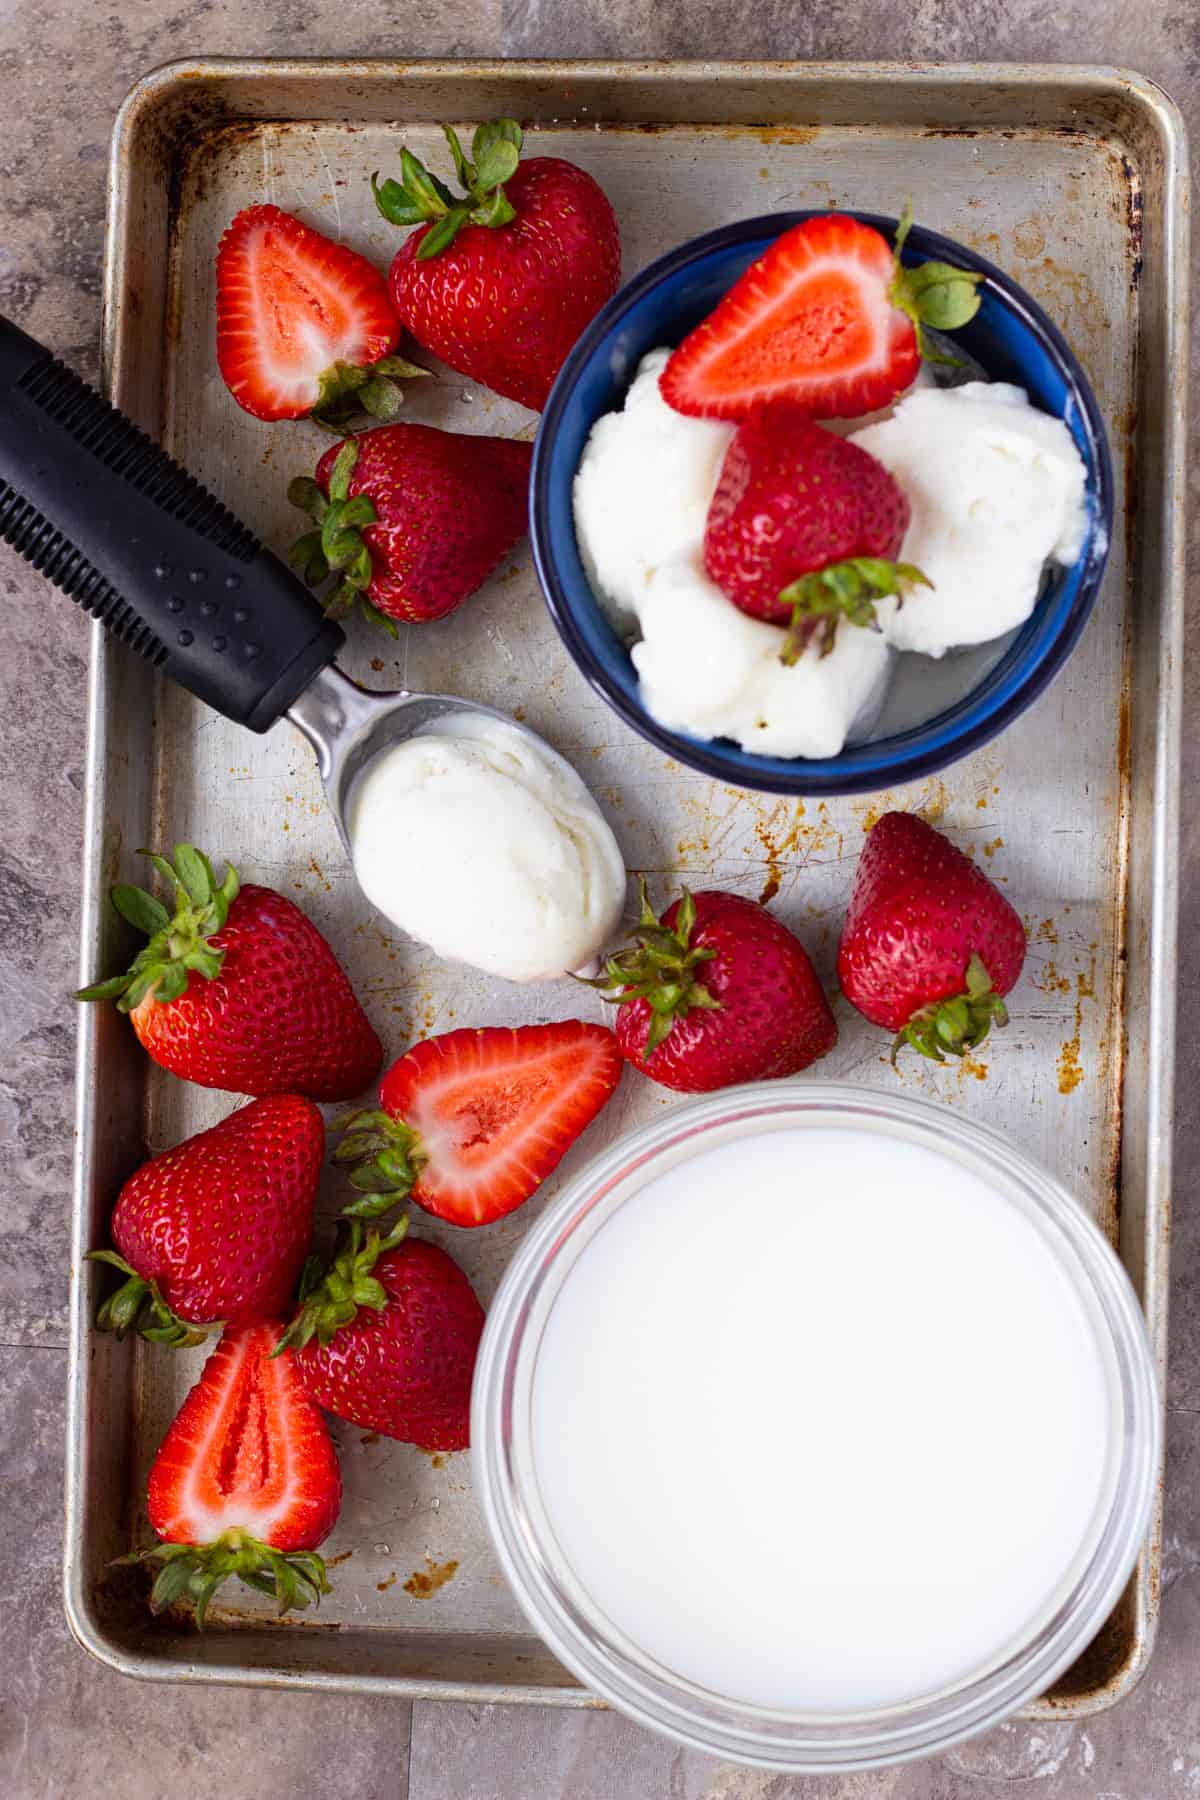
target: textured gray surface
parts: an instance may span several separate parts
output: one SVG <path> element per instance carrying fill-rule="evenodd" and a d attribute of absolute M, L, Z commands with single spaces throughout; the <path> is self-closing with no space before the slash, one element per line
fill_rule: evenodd
<path fill-rule="evenodd" d="M 0 647 L 0 768 L 6 828 L 0 855 L 0 1419 L 6 1474 L 0 1529 L 0 1791 L 14 1798 L 71 1793 L 141 1800 L 215 1792 L 268 1800 L 296 1791 L 438 1800 L 857 1800 L 858 1796 L 967 1800 L 1019 1782 L 1047 1800 L 1171 1800 L 1200 1795 L 1200 1360 L 1197 1105 L 1200 834 L 1185 817 L 1179 1106 L 1166 1579 L 1162 1632 L 1151 1674 L 1124 1706 L 1085 1725 L 1006 1729 L 940 1763 L 874 1777 L 797 1781 L 733 1770 L 670 1749 L 610 1716 L 421 1706 L 406 1709 L 277 1695 L 139 1688 L 90 1663 L 67 1639 L 57 1594 L 71 1076 L 73 949 L 80 817 L 85 630 L 14 558 L 0 552 L 5 609 Z M 819 7 L 777 0 L 507 0 L 418 0 L 403 10 L 378 0 L 269 0 L 259 9 L 228 0 L 129 0 L 119 13 L 55 0 L 0 0 L 0 72 L 6 76 L 7 116 L 0 157 L 0 306 L 90 375 L 95 374 L 105 148 L 115 106 L 136 74 L 168 58 L 202 52 L 301 54 L 709 55 L 1110 61 L 1136 67 L 1171 90 L 1200 140 L 1200 9 L 1194 4 L 1021 0 L 830 1 Z M 1185 802 L 1200 786 L 1200 748 L 1193 739 L 1184 773 Z M 1188 658 L 1189 704 L 1199 692 L 1195 650 Z M 1200 503 L 1200 459 L 1191 478 Z"/>

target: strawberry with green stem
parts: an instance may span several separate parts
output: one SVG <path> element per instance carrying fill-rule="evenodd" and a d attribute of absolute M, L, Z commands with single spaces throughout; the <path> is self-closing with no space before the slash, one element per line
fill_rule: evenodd
<path fill-rule="evenodd" d="M 707 573 L 739 610 L 757 619 L 787 627 L 780 660 L 791 664 L 814 642 L 822 656 L 832 651 L 840 619 L 858 628 L 878 628 L 877 602 L 892 595 L 902 602 L 914 587 L 932 585 L 917 567 L 897 559 L 910 521 L 910 502 L 888 470 L 860 446 L 814 423 L 797 406 L 780 402 L 757 406 L 739 426 L 726 451 L 705 524 L 704 557 Z"/>
<path fill-rule="evenodd" d="M 475 1227 L 508 1215 L 534 1193 L 612 1097 L 622 1072 L 621 1054 L 613 1033 L 603 1026 L 573 1020 L 514 1028 L 461 1029 L 417 1042 L 384 1073 L 377 1108 L 352 1115 L 335 1128 L 345 1132 L 334 1159 L 349 1168 L 359 1199 L 344 1210 L 350 1216 L 375 1217 L 406 1199 L 460 1227 Z"/>
<path fill-rule="evenodd" d="M 272 204 L 254 204 L 237 215 L 222 237 L 217 256 L 217 358 L 223 379 L 240 407 L 263 420 L 309 417 L 331 429 L 362 412 L 383 420 L 394 418 L 403 401 L 400 379 L 427 376 L 428 371 L 393 354 L 401 330 L 381 274 L 365 258 Z"/>
<path fill-rule="evenodd" d="M 855 876 L 838 952 L 838 977 L 848 1001 L 869 1020 L 895 1033 L 892 1063 L 906 1044 L 934 1062 L 968 1054 L 986 1039 L 992 1027 L 1009 1022 L 1004 999 L 1019 979 L 1026 952 L 1026 935 L 1020 917 L 998 888 L 945 836 L 915 814 L 892 811 L 883 815 L 869 832 Z"/>
<path fill-rule="evenodd" d="M 581 168 L 557 157 L 522 157 L 523 133 L 517 121 L 502 118 L 479 126 L 468 158 L 452 128 L 443 128 L 464 194 L 457 196 L 407 150 L 401 152 L 400 180 L 371 181 L 378 209 L 392 224 L 415 226 L 393 261 L 388 279 L 395 310 L 414 338 L 448 365 L 520 404 L 540 411 L 561 366 L 585 326 L 617 289 L 621 241 L 612 208 L 597 182 Z"/>
<path fill-rule="evenodd" d="M 617 1005 L 616 1037 L 628 1062 L 652 1079 L 678 1091 L 708 1092 L 741 1082 L 780 1078 L 799 1072 L 830 1051 L 837 1040 L 837 1027 L 814 968 L 799 940 L 763 907 L 740 896 L 717 891 L 684 892 L 658 919 L 641 882 L 641 918 L 631 945 L 608 960 L 604 975 L 588 983 Z"/>
<path fill-rule="evenodd" d="M 150 1604 L 156 1614 L 186 1599 L 194 1604 L 197 1627 L 202 1628 L 214 1593 L 231 1576 L 276 1600 L 279 1613 L 317 1603 L 329 1589 L 323 1558 L 316 1552 L 337 1521 L 343 1489 L 335 1451 L 322 1415 L 302 1385 L 294 1355 L 277 1353 L 278 1321 L 227 1329 L 180 1409 L 155 1458 L 148 1482 L 147 1511 L 159 1544 L 118 1560 L 157 1569 Z"/>
<path fill-rule="evenodd" d="M 303 1282 L 301 1308 L 280 1340 L 276 1354 L 294 1354 L 297 1371 L 309 1395 L 323 1408 L 368 1430 L 434 1450 L 460 1450 L 468 1445 L 471 1385 L 485 1315 L 464 1273 L 447 1253 L 434 1244 L 407 1238 L 407 1215 L 386 1236 L 355 1218 L 348 1221 L 333 1259 L 323 1275 L 319 1262 L 311 1262 Z"/>
<path fill-rule="evenodd" d="M 320 459 L 314 477 L 298 477 L 288 488 L 290 502 L 313 517 L 315 528 L 297 540 L 290 560 L 313 587 L 335 574 L 338 578 L 325 609 L 338 617 L 360 603 L 365 617 L 397 635 L 396 620 L 423 622 L 444 617 L 474 592 L 526 532 L 532 446 L 522 441 L 451 433 L 427 426 L 400 424 L 367 431 L 330 448 Z"/>
<path fill-rule="evenodd" d="M 115 1267 L 126 1279 L 101 1305 L 96 1325 L 121 1337 L 133 1329 L 146 1339 L 178 1347 L 199 1343 L 217 1321 L 236 1326 L 283 1315 L 292 1301 L 309 1247 L 325 1144 L 324 1122 L 317 1106 L 303 1097 L 283 1094 L 263 1097 L 145 1163 L 124 1183 L 111 1220 L 115 1250 L 92 1251 L 91 1258 Z"/>
<path fill-rule="evenodd" d="M 659 379 L 664 398 L 678 411 L 694 416 L 739 420 L 761 403 L 785 401 L 799 406 L 813 418 L 853 418 L 886 406 L 914 382 L 922 357 L 938 362 L 955 361 L 931 342 L 927 332 L 956 330 L 970 321 L 979 308 L 981 274 L 935 260 L 907 267 L 901 258 L 913 220 L 907 201 L 892 246 L 876 228 L 844 212 L 812 217 L 783 232 L 737 280 L 714 309 L 676 348 Z"/>
<path fill-rule="evenodd" d="M 318 1101 L 348 1100 L 361 1092 L 381 1066 L 382 1046 L 325 938 L 289 898 L 269 888 L 241 883 L 231 864 L 218 884 L 210 859 L 190 845 L 179 844 L 173 862 L 143 851 L 174 892 L 175 911 L 141 888 L 119 883 L 110 891 L 114 908 L 131 926 L 150 935 L 128 971 L 79 991 L 78 1000 L 114 1001 L 129 1017 L 140 1042 L 154 1060 L 183 1079 L 243 1094 L 298 1093 Z"/>

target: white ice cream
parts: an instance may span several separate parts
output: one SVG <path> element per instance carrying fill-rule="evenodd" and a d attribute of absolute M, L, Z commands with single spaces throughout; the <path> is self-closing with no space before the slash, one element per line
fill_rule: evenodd
<path fill-rule="evenodd" d="M 667 405 L 659 390 L 659 376 L 672 352 L 658 348 L 644 357 L 621 411 L 603 415 L 594 425 L 575 481 L 574 504 L 578 539 L 594 585 L 624 626 L 640 613 L 641 588 L 647 573 L 677 557 L 695 552 L 703 541 L 707 513 L 726 449 L 735 432 L 729 425 L 686 417 Z"/>
<path fill-rule="evenodd" d="M 880 603 L 878 613 L 889 641 L 898 648 L 941 658 L 949 648 L 993 640 L 1022 624 L 1034 610 L 1047 561 L 1070 564 L 1079 554 L 1086 528 L 1084 464 L 1065 423 L 1033 407 L 1022 389 L 1011 385 L 974 382 L 956 388 L 916 390 L 898 404 L 892 417 L 858 431 L 853 440 L 890 470 L 909 500 L 912 517 L 899 556 L 920 568 L 934 586 L 916 590 L 901 607 L 891 600 Z"/>
<path fill-rule="evenodd" d="M 576 534 L 593 583 L 620 626 L 641 638 L 631 653 L 647 710 L 665 727 L 703 738 L 728 737 L 748 750 L 785 757 L 824 757 L 839 754 L 851 729 L 881 698 L 890 655 L 880 634 L 840 624 L 833 653 L 823 659 L 812 649 L 791 667 L 779 661 L 786 632 L 744 615 L 708 578 L 703 567 L 703 542 L 707 512 L 733 428 L 677 414 L 662 398 L 657 379 L 671 352 L 659 348 L 644 358 L 621 411 L 604 415 L 592 429 L 574 486 Z"/>
<path fill-rule="evenodd" d="M 438 722 L 437 730 L 408 739 L 374 757 L 356 783 L 351 799 L 349 829 L 356 877 L 367 896 L 393 923 L 443 956 L 514 981 L 544 979 L 585 966 L 605 947 L 619 920 L 626 889 L 625 866 L 612 832 L 580 778 L 565 760 L 506 723 L 465 711 Z"/>
<path fill-rule="evenodd" d="M 636 601 L 643 638 L 631 651 L 646 709 L 664 726 L 705 738 L 725 737 L 756 753 L 784 757 L 824 758 L 839 755 L 853 724 L 871 717 L 882 699 L 891 656 L 883 635 L 840 623 L 832 651 L 824 658 L 812 647 L 791 666 L 781 662 L 784 631 L 741 613 L 707 576 L 698 553 L 668 562 L 646 575 Z"/>

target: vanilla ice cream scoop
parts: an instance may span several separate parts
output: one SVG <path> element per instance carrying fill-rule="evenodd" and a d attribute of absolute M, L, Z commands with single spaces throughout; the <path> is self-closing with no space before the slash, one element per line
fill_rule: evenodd
<path fill-rule="evenodd" d="M 893 599 L 880 602 L 876 611 L 887 638 L 897 648 L 940 658 L 949 648 L 991 641 L 1021 625 L 1034 611 L 1046 562 L 1072 563 L 1078 555 L 1086 532 L 1085 466 L 1066 423 L 1033 407 L 1022 388 L 1006 384 L 971 382 L 955 388 L 917 390 L 898 403 L 891 417 L 856 432 L 853 441 L 887 467 L 910 501 L 911 517 L 899 557 L 921 569 L 933 587 L 916 589 L 899 607 Z"/>
<path fill-rule="evenodd" d="M 625 865 L 611 830 L 579 776 L 565 760 L 530 734 L 490 714 L 463 710 L 435 720 L 428 729 L 380 751 L 363 768 L 351 789 L 347 823 L 356 877 L 369 899 L 395 924 L 442 956 L 516 982 L 549 978 L 584 967 L 605 947 L 619 920 L 626 892 Z"/>
<path fill-rule="evenodd" d="M 593 585 L 622 625 L 637 615 L 643 583 L 649 572 L 702 545 L 709 506 L 734 428 L 726 424 L 687 417 L 671 408 L 662 397 L 658 379 L 672 352 L 662 347 L 645 355 L 620 410 L 602 415 L 592 428 L 575 481 L 573 498 L 578 539 Z"/>
<path fill-rule="evenodd" d="M 812 645 L 793 663 L 783 663 L 781 652 L 786 633 L 779 627 L 751 618 L 735 607 L 708 577 L 697 555 L 670 560 L 647 577 L 639 595 L 638 612 L 643 637 L 631 652 L 647 710 L 666 727 L 710 739 L 723 736 L 760 755 L 819 758 L 839 755 L 849 737 L 867 730 L 882 701 L 892 656 L 883 634 L 840 622 L 828 656 Z"/>

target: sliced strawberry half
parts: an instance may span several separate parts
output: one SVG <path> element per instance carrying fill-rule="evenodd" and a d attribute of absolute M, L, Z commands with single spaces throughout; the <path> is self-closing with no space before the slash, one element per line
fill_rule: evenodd
<path fill-rule="evenodd" d="M 362 1198 L 345 1210 L 353 1216 L 376 1216 L 408 1196 L 428 1211 L 459 1226 L 475 1227 L 506 1215 L 529 1198 L 612 1096 L 623 1066 L 615 1035 L 602 1025 L 569 1021 L 516 1028 L 462 1029 L 417 1043 L 387 1071 L 380 1088 L 381 1110 L 361 1113 L 348 1120 L 335 1160 L 355 1165 L 350 1179 Z"/>
<path fill-rule="evenodd" d="M 184 1402 L 161 1447 L 150 1474 L 147 1498 L 149 1519 L 161 1543 L 128 1559 L 159 1565 L 150 1605 L 156 1612 L 188 1596 L 194 1601 L 199 1626 L 216 1588 L 231 1574 L 278 1599 L 280 1612 L 318 1600 L 327 1589 L 323 1559 L 314 1553 L 336 1522 L 341 1501 L 341 1481 L 335 1452 L 320 1410 L 304 1390 L 290 1350 L 274 1356 L 283 1328 L 278 1321 L 227 1330 Z"/>
<path fill-rule="evenodd" d="M 712 313 L 678 346 L 659 379 L 663 396 L 678 412 L 698 416 L 740 420 L 755 404 L 783 399 L 800 405 L 814 418 L 855 417 L 887 405 L 915 380 L 922 353 L 922 324 L 944 331 L 966 322 L 978 307 L 978 275 L 934 262 L 905 271 L 898 256 L 912 219 L 906 207 L 893 249 L 878 231 L 845 213 L 811 218 L 783 233 L 731 288 Z"/>
<path fill-rule="evenodd" d="M 239 213 L 221 238 L 217 259 L 217 357 L 222 376 L 238 404 L 259 419 L 275 420 L 317 415 L 331 422 L 361 409 L 384 419 L 394 416 L 401 398 L 394 378 L 428 372 L 391 355 L 401 330 L 383 278 L 367 259 L 328 238 L 274 205 L 258 204 Z"/>

